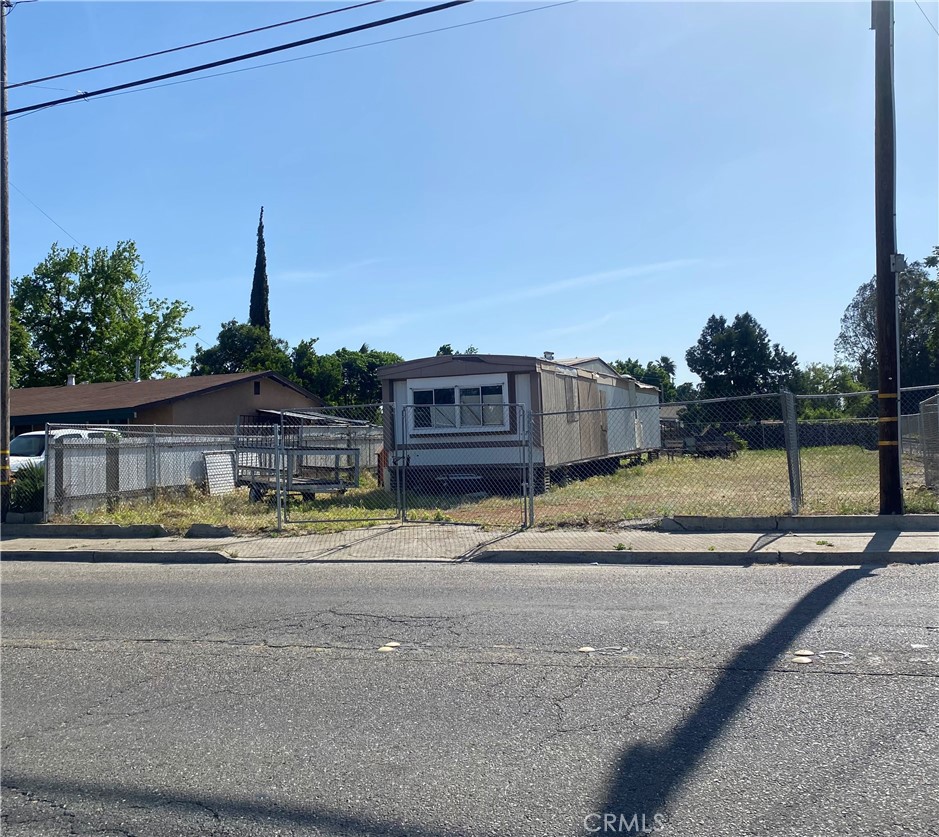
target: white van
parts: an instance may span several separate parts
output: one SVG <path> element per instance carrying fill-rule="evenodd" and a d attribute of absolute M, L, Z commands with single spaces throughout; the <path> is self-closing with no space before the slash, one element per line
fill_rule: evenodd
<path fill-rule="evenodd" d="M 28 464 L 43 465 L 45 461 L 45 453 L 46 431 L 33 431 L 18 435 L 11 440 L 10 447 L 10 469 L 11 475 Z M 102 430 L 72 429 L 52 429 L 49 434 L 56 439 L 74 439 L 87 438 L 102 439 L 106 438 L 106 431 Z"/>

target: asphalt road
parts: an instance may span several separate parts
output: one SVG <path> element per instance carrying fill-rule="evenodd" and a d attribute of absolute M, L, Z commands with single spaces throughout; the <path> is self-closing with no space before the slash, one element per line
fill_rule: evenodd
<path fill-rule="evenodd" d="M 2 824 L 5 835 L 391 835 L 395 836 L 636 834 L 804 837 L 811 835 L 939 835 L 937 696 L 939 681 L 939 567 L 823 568 L 765 566 L 712 568 L 431 565 L 130 566 L 35 563 L 2 567 Z M 794 662 L 793 650 L 815 650 L 811 663 Z"/>

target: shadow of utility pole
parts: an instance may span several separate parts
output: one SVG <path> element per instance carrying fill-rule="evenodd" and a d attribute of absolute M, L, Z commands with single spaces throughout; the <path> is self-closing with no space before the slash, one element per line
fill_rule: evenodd
<path fill-rule="evenodd" d="M 758 642 L 744 647 L 728 665 L 691 716 L 659 746 L 636 745 L 620 756 L 608 790 L 602 811 L 619 819 L 645 815 L 649 823 L 657 813 L 664 816 L 671 801 L 696 766 L 729 724 L 753 691 L 765 678 L 771 666 L 822 613 L 854 583 L 871 575 L 874 568 L 868 566 L 844 570 L 807 593 L 768 630 Z"/>

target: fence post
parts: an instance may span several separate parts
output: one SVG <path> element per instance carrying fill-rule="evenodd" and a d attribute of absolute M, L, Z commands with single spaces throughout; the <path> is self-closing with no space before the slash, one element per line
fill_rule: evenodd
<path fill-rule="evenodd" d="M 531 410 L 527 410 L 527 423 L 528 437 L 527 441 L 528 467 L 528 512 L 526 524 L 528 528 L 533 527 L 535 522 L 535 505 L 534 507 L 535 493 L 534 442 L 534 414 Z"/>
<path fill-rule="evenodd" d="M 50 500 L 50 496 L 53 485 L 49 472 L 49 466 L 53 459 L 53 453 L 50 449 L 50 439 L 49 426 L 47 422 L 45 429 L 45 438 L 44 443 L 45 459 L 43 479 L 44 490 L 43 493 L 43 523 L 49 522 Z"/>
<path fill-rule="evenodd" d="M 800 451 L 798 436 L 798 427 L 795 397 L 792 392 L 782 388 L 780 392 L 780 396 L 784 434 L 784 441 L 786 452 L 790 491 L 791 511 L 792 516 L 798 515 L 803 498 Z"/>
<path fill-rule="evenodd" d="M 281 533 L 283 526 L 283 498 L 281 472 L 281 427 L 275 424 L 275 448 L 274 457 L 275 479 L 275 497 L 277 524 L 277 531 Z"/>
<path fill-rule="evenodd" d="M 396 441 L 395 448 L 397 453 L 396 476 L 396 483 L 398 490 L 400 519 L 402 524 L 407 522 L 406 476 L 408 461 L 406 426 L 409 418 L 408 414 L 408 405 L 402 405 L 400 432 L 400 446 Z"/>
<path fill-rule="evenodd" d="M 159 493 L 158 466 L 158 458 L 156 425 L 153 424 L 150 443 L 150 466 L 148 469 L 148 478 L 152 480 L 152 499 L 154 502 L 158 499 Z"/>
<path fill-rule="evenodd" d="M 120 450 L 116 439 L 113 434 L 108 433 L 106 437 L 105 450 L 105 486 L 107 509 L 112 512 L 119 502 L 120 478 Z"/>

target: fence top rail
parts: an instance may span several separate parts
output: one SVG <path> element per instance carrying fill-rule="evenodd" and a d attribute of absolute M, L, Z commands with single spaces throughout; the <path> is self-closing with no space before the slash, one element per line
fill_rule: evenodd
<path fill-rule="evenodd" d="M 623 405 L 595 408 L 587 408 L 572 410 L 565 410 L 546 412 L 533 412 L 531 416 L 538 417 L 567 416 L 591 413 L 605 413 L 648 410 L 659 410 L 662 404 L 657 403 L 653 404 L 623 406 Z"/>

